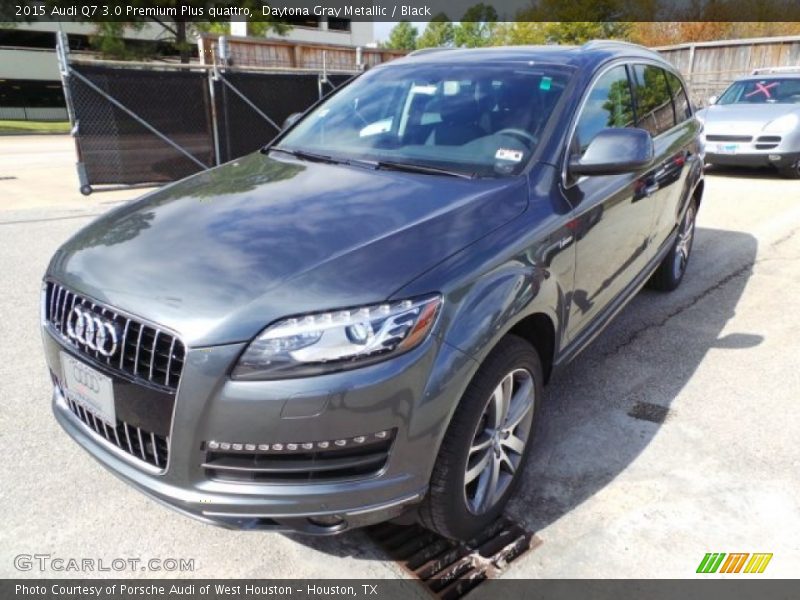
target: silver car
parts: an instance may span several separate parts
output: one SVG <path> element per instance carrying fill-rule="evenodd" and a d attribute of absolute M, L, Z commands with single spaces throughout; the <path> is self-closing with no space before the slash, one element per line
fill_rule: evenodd
<path fill-rule="evenodd" d="M 753 75 L 736 80 L 718 97 L 710 98 L 710 106 L 698 112 L 698 118 L 705 124 L 704 139 L 707 164 L 739 166 L 775 166 L 785 177 L 800 178 L 800 68 L 788 70 L 774 69 L 756 71 Z"/>

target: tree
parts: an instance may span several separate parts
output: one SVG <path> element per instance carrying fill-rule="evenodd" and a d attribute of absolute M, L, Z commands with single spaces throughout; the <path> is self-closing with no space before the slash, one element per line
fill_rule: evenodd
<path fill-rule="evenodd" d="M 493 32 L 492 45 L 501 45 L 505 46 L 514 45 L 539 45 L 547 43 L 547 29 L 548 23 L 525 21 L 517 21 L 513 22 L 499 23 Z"/>
<path fill-rule="evenodd" d="M 400 21 L 390 32 L 388 40 L 385 42 L 384 47 L 399 50 L 406 50 L 410 51 L 416 49 L 417 42 L 418 30 L 409 21 Z"/>
<path fill-rule="evenodd" d="M 93 21 L 90 17 L 84 20 L 96 23 L 95 46 L 102 51 L 106 50 L 112 55 L 123 57 L 129 53 L 124 40 L 123 35 L 126 29 L 141 29 L 145 23 L 157 23 L 167 32 L 167 38 L 159 38 L 163 41 L 171 41 L 178 51 L 183 63 L 189 63 L 192 44 L 190 37 L 191 33 L 217 28 L 227 33 L 230 17 L 222 17 L 215 23 L 199 23 L 198 19 L 207 18 L 212 8 L 221 12 L 231 7 L 231 2 L 227 0 L 159 0 L 158 7 L 164 9 L 175 9 L 175 16 L 153 16 L 137 15 L 125 16 L 126 22 L 99 21 L 103 16 L 97 16 Z M 292 27 L 287 23 L 262 17 L 262 0 L 239 0 L 235 3 L 237 8 L 250 10 L 252 14 L 258 15 L 259 20 L 250 22 L 250 29 L 257 34 L 272 30 L 282 35 Z M 124 5 L 119 2 L 112 1 L 107 4 L 112 10 L 115 5 L 137 9 L 153 8 L 153 0 L 128 0 Z M 44 0 L 49 14 L 52 8 L 69 8 L 75 5 L 75 0 Z M 198 15 L 202 9 L 202 16 L 191 16 Z"/>
<path fill-rule="evenodd" d="M 498 15 L 493 6 L 480 3 L 469 8 L 464 14 L 460 22 L 454 29 L 454 42 L 456 46 L 472 48 L 493 45 L 493 35 L 496 28 Z"/>
<path fill-rule="evenodd" d="M 684 22 L 645 22 L 632 24 L 631 41 L 647 46 L 663 46 L 684 43 L 705 41 L 800 34 L 800 22 L 734 22 L 712 21 L 688 21 Z"/>
<path fill-rule="evenodd" d="M 431 20 L 417 42 L 417 48 L 440 47 L 452 46 L 454 41 L 454 28 L 453 24 L 444 13 L 437 13 Z"/>

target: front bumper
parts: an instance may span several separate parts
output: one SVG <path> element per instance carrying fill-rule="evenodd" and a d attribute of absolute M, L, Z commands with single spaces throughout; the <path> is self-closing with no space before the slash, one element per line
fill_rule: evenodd
<path fill-rule="evenodd" d="M 789 167 L 796 164 L 800 161 L 800 152 L 785 153 L 773 152 L 745 153 L 730 154 L 710 152 L 706 151 L 706 162 L 714 164 L 729 166 L 758 167 L 765 167 L 770 166 L 778 168 Z"/>
<path fill-rule="evenodd" d="M 153 499 L 195 519 L 231 528 L 305 532 L 313 534 L 329 534 L 382 521 L 401 515 L 424 497 L 437 448 L 452 410 L 463 390 L 453 382 L 467 381 L 474 362 L 433 336 L 414 351 L 388 361 L 351 371 L 295 380 L 252 382 L 230 380 L 228 374 L 244 345 L 236 344 L 188 350 L 176 397 L 169 441 L 169 462 L 160 471 L 119 449 L 71 412 L 58 384 L 53 387 L 53 413 L 65 431 L 106 468 Z M 375 474 L 336 481 L 263 483 L 214 479 L 205 467 L 209 440 L 282 443 L 347 438 L 382 430 L 394 430 L 394 439 L 385 465 Z M 80 357 L 47 325 L 43 337 L 48 365 L 56 382 L 62 377 L 59 353 L 66 350 Z"/>
<path fill-rule="evenodd" d="M 796 164 L 800 158 L 800 134 L 771 134 L 758 131 L 751 134 L 732 128 L 730 132 L 726 131 L 713 131 L 705 130 L 703 143 L 706 162 L 720 165 L 761 167 L 772 166 L 779 168 L 787 167 Z"/>

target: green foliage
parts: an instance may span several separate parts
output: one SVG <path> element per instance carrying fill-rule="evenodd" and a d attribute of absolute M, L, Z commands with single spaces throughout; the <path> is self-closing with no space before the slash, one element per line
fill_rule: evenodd
<path fill-rule="evenodd" d="M 159 0 L 158 4 L 159 8 L 177 8 L 177 17 L 162 17 L 132 16 L 130 21 L 125 23 L 94 21 L 90 18 L 84 20 L 95 23 L 96 30 L 91 44 L 106 57 L 117 58 L 143 58 L 147 56 L 142 50 L 136 51 L 131 49 L 124 39 L 124 32 L 130 29 L 141 29 L 145 23 L 156 23 L 163 27 L 167 35 L 159 37 L 163 41 L 171 41 L 181 55 L 182 62 L 188 62 L 191 48 L 193 44 L 189 36 L 194 32 L 210 32 L 222 34 L 229 34 L 229 17 L 220 17 L 220 21 L 205 23 L 192 22 L 189 13 L 182 13 L 182 7 L 202 8 L 207 16 L 211 8 L 224 9 L 234 5 L 240 9 L 249 8 L 252 14 L 261 15 L 263 2 L 259 0 L 238 0 L 234 4 L 228 0 Z M 274 20 L 261 20 L 248 23 L 248 27 L 251 35 L 262 35 L 269 31 L 284 35 L 291 27 L 288 23 Z M 116 6 L 139 8 L 153 8 L 153 0 L 109 0 L 108 5 L 111 9 Z M 43 0 L 48 12 L 55 8 L 69 8 L 75 5 L 75 0 Z"/>
<path fill-rule="evenodd" d="M 388 39 L 383 46 L 387 48 L 410 51 L 416 49 L 418 31 L 409 21 L 400 21 L 391 31 Z"/>
<path fill-rule="evenodd" d="M 464 14 L 461 21 L 454 29 L 454 42 L 456 46 L 469 48 L 482 47 L 493 45 L 493 37 L 497 24 L 498 15 L 493 6 L 480 3 L 469 8 Z"/>
<path fill-rule="evenodd" d="M 454 42 L 454 28 L 453 24 L 444 13 L 437 13 L 431 20 L 417 42 L 417 48 L 440 47 L 452 46 Z"/>
<path fill-rule="evenodd" d="M 92 48 L 100 53 L 103 57 L 118 60 L 146 58 L 149 54 L 140 47 L 132 48 L 125 42 L 124 37 L 128 30 L 142 30 L 144 23 L 104 22 L 96 23 L 94 34 L 90 36 L 89 41 Z"/>
<path fill-rule="evenodd" d="M 608 116 L 606 124 L 607 127 L 629 127 L 634 122 L 633 101 L 630 87 L 627 80 L 618 80 L 613 82 L 609 88 L 609 96 L 607 101 L 603 104 L 603 108 L 607 113 Z"/>

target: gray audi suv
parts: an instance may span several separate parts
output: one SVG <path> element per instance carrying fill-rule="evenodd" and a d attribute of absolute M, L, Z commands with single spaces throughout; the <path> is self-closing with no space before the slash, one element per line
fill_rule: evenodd
<path fill-rule="evenodd" d="M 547 379 L 582 350 L 646 283 L 662 291 L 677 288 L 686 270 L 703 189 L 700 131 L 680 75 L 655 53 L 630 44 L 595 42 L 579 47 L 519 47 L 419 52 L 368 71 L 297 117 L 263 150 L 171 184 L 102 216 L 72 237 L 54 255 L 44 278 L 41 306 L 45 355 L 53 384 L 53 414 L 66 432 L 105 467 L 152 498 L 193 518 L 230 527 L 328 534 L 397 517 L 414 518 L 449 538 L 466 539 L 497 518 L 524 473 Z"/>

